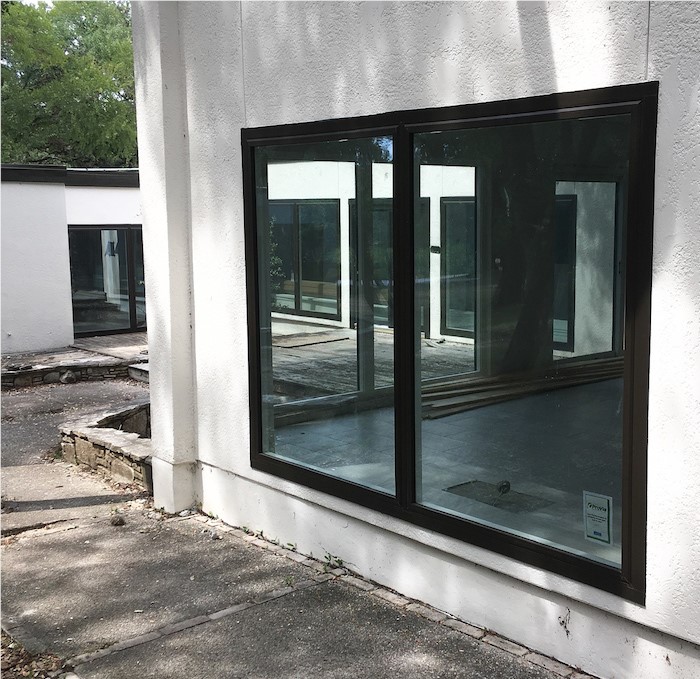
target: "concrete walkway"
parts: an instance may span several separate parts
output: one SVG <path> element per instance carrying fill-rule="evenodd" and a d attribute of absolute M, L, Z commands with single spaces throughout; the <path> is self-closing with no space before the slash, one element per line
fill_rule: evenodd
<path fill-rule="evenodd" d="M 83 679 L 230 677 L 462 677 L 532 679 L 579 676 L 572 669 L 462 623 L 336 568 L 200 515 L 168 517 L 152 510 L 143 498 L 116 504 L 91 505 L 95 516 L 53 524 L 48 528 L 29 531 L 3 540 L 3 629 L 33 653 L 50 652 L 67 660 L 64 669 Z M 96 487 L 89 497 L 99 497 Z"/>
<path fill-rule="evenodd" d="M 130 487 L 111 485 L 96 475 L 61 462 L 39 463 L 3 468 L 3 488 L 19 489 L 3 511 L 3 528 L 12 528 L 2 539 L 2 628 L 32 653 L 52 653 L 63 659 L 63 676 L 82 679 L 234 677 L 275 678 L 437 677 L 543 679 L 584 677 L 568 667 L 355 576 L 329 555 L 308 556 L 196 513 L 172 517 L 153 510 L 149 500 Z M 2 456 L 17 457 L 13 448 L 22 438 L 20 429 L 3 447 Z M 35 419 L 30 415 L 14 423 L 29 435 Z M 47 385 L 24 390 L 27 399 L 56 387 Z M 2 393 L 4 402 L 16 392 Z"/>

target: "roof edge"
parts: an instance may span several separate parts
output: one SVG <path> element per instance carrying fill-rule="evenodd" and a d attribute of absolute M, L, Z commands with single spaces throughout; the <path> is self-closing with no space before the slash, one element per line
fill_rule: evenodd
<path fill-rule="evenodd" d="M 69 186 L 102 187 L 114 187 L 139 188 L 139 168 L 107 168 L 103 169 L 73 168 L 55 165 L 41 165 L 3 164 L 1 170 L 1 178 L 3 182 L 50 183 L 59 183 Z"/>

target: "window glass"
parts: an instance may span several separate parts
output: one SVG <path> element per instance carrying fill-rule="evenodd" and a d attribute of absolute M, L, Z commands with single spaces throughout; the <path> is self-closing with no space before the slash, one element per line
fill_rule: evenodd
<path fill-rule="evenodd" d="M 74 327 L 75 333 L 86 333 L 130 329 L 129 293 L 127 255 L 127 229 L 101 229 L 69 229 L 69 240 Z"/>
<path fill-rule="evenodd" d="M 270 202 L 268 207 L 269 213 L 270 235 L 270 278 L 271 306 L 276 311 L 285 311 L 298 310 L 298 304 L 296 292 L 296 286 L 299 265 L 297 260 L 295 243 L 299 240 L 295 228 L 295 207 L 293 203 Z"/>
<path fill-rule="evenodd" d="M 391 137 L 354 140 L 257 148 L 255 156 L 258 262 L 258 298 L 261 344 L 262 431 L 263 454 L 389 494 L 395 491 L 394 437 L 393 340 L 390 319 L 392 303 L 391 220 L 393 186 Z"/>
<path fill-rule="evenodd" d="M 298 211 L 300 258 L 299 272 L 301 291 L 301 309 L 310 312 L 326 313 L 335 316 L 338 312 L 338 293 L 340 281 L 340 266 L 341 254 L 339 236 L 338 210 L 336 204 L 320 203 L 306 203 L 299 206 Z"/>
<path fill-rule="evenodd" d="M 426 342 L 416 319 L 415 333 L 420 349 L 416 382 L 421 385 L 416 463 L 417 497 L 420 504 L 618 567 L 621 563 L 622 413 L 622 295 L 619 198 L 627 184 L 630 118 L 626 115 L 422 133 L 414 137 L 415 183 L 430 202 L 430 298 L 442 297 L 439 305 L 431 304 L 431 328 L 441 328 L 440 342 Z M 425 258 L 416 233 L 416 263 Z M 416 273 L 416 294 L 427 283 Z M 434 364 L 442 366 L 436 379 Z"/>

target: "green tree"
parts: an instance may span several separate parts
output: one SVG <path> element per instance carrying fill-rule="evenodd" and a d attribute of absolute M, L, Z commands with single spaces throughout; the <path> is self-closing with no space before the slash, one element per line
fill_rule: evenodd
<path fill-rule="evenodd" d="M 137 162 L 132 40 L 130 4 L 121 0 L 106 2 L 58 2 L 51 6 L 41 2 L 36 6 L 12 2 L 2 2 L 2 162 L 64 164 L 75 167 L 134 167 Z"/>

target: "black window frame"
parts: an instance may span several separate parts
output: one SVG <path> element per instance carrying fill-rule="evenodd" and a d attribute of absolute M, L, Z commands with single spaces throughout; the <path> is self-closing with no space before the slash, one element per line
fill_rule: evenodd
<path fill-rule="evenodd" d="M 603 590 L 639 604 L 646 602 L 647 439 L 653 224 L 658 81 L 596 89 L 430 109 L 407 110 L 360 117 L 241 129 L 248 310 L 251 466 L 255 468 L 502 555 Z M 503 531 L 416 504 L 415 435 L 416 391 L 414 319 L 414 237 L 412 228 L 399 230 L 401 224 L 413 224 L 414 186 L 413 134 L 424 132 L 612 115 L 630 114 L 629 171 L 625 210 L 628 223 L 625 272 L 625 331 L 622 478 L 622 563 L 620 569 Z M 261 369 L 254 155 L 256 148 L 390 135 L 393 139 L 394 261 L 394 324 L 396 495 L 369 489 L 262 453 Z"/>
<path fill-rule="evenodd" d="M 136 291 L 135 234 L 143 234 L 142 224 L 121 223 L 119 224 L 68 224 L 68 233 L 82 231 L 122 230 L 126 232 L 126 245 L 129 310 L 129 327 L 125 328 L 87 331 L 74 331 L 75 338 L 105 336 L 147 331 L 147 321 L 142 325 L 138 325 L 136 298 Z M 71 303 L 72 315 L 74 315 L 73 303 L 71 295 Z M 68 262 L 71 266 L 71 279 L 72 277 L 72 262 Z M 75 318 L 72 323 L 75 329 Z"/>

